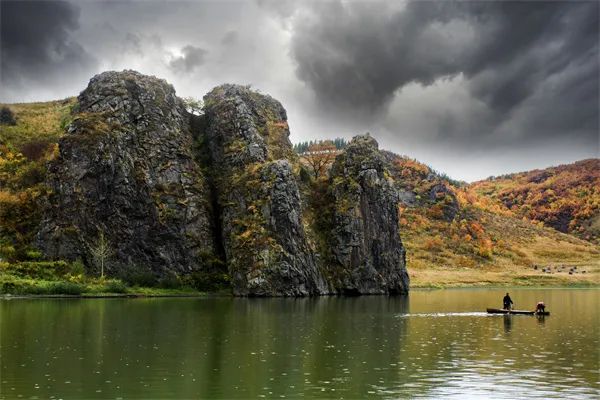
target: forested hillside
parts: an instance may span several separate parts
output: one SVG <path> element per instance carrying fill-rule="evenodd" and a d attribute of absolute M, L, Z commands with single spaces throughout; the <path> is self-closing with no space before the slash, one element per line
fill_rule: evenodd
<path fill-rule="evenodd" d="M 517 216 L 540 222 L 561 232 L 574 234 L 579 237 L 596 243 L 600 243 L 600 159 L 587 159 L 570 164 L 539 170 L 535 170 L 490 178 L 469 185 L 476 193 L 490 198 Z"/>

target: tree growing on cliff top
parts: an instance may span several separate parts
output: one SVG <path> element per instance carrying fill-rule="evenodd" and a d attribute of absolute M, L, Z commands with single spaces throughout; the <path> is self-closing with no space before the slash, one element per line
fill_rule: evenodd
<path fill-rule="evenodd" d="M 106 260 L 113 254 L 113 251 L 108 240 L 106 238 L 103 231 L 100 231 L 98 238 L 90 247 L 90 251 L 92 255 L 97 266 L 100 266 L 100 277 L 103 278 L 104 276 L 104 268 Z"/>
<path fill-rule="evenodd" d="M 202 100 L 194 98 L 195 97 L 187 97 L 183 99 L 183 101 L 186 109 L 190 114 L 195 115 L 197 116 L 202 114 L 204 105 Z"/>
<path fill-rule="evenodd" d="M 336 156 L 339 152 L 335 145 L 332 141 L 324 141 L 317 143 L 311 144 L 306 151 L 302 154 L 301 158 L 311 169 L 315 179 L 317 179 L 325 174 L 328 168 L 333 162 Z"/>

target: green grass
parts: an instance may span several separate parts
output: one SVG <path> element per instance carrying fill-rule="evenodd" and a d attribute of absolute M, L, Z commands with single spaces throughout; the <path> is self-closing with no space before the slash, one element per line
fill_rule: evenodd
<path fill-rule="evenodd" d="M 74 282 L 66 280 L 49 280 L 21 277 L 4 273 L 0 273 L 0 295 L 26 296 L 33 295 L 55 295 L 84 296 L 123 295 L 146 296 L 182 296 L 180 295 L 192 296 L 203 295 L 204 293 L 190 287 L 170 288 L 128 286 L 120 280 L 114 279 L 88 279 L 82 282 Z"/>
<path fill-rule="evenodd" d="M 177 284 L 167 285 L 157 285 L 153 287 L 127 283 L 119 279 L 87 276 L 84 272 L 82 264 L 77 262 L 71 263 L 63 261 L 43 261 L 32 262 L 0 263 L 0 295 L 72 295 L 79 296 L 118 295 L 161 296 L 178 295 L 199 295 L 203 293 L 188 282 L 178 280 Z"/>

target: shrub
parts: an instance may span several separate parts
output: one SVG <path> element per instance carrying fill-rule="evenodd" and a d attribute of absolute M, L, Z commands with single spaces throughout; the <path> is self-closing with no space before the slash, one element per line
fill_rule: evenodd
<path fill-rule="evenodd" d="M 156 275 L 151 271 L 135 265 L 122 265 L 117 271 L 117 278 L 124 282 L 130 286 L 153 287 L 158 285 L 158 280 Z"/>
<path fill-rule="evenodd" d="M 16 121 L 13 113 L 11 109 L 6 106 L 3 106 L 0 110 L 0 124 L 9 125 L 16 125 Z"/>
<path fill-rule="evenodd" d="M 46 137 L 41 139 L 33 139 L 21 145 L 19 148 L 20 153 L 28 159 L 32 161 L 36 161 L 40 159 L 50 152 L 53 147 L 54 143 Z"/>
<path fill-rule="evenodd" d="M 211 291 L 215 291 L 227 288 L 230 286 L 230 278 L 228 274 L 220 272 L 208 272 L 198 271 L 183 277 L 181 283 L 184 285 L 189 286 L 197 290 L 210 292 Z"/>
<path fill-rule="evenodd" d="M 55 280 L 63 278 L 68 273 L 72 270 L 70 266 L 66 261 L 46 261 L 38 262 L 30 261 L 28 262 L 22 262 L 10 264 L 4 264 L 2 270 L 7 273 L 20 277 L 27 278 L 49 280 Z"/>
<path fill-rule="evenodd" d="M 122 281 L 114 279 L 111 279 L 104 282 L 104 292 L 113 293 L 124 293 L 127 291 L 127 287 Z"/>
<path fill-rule="evenodd" d="M 75 295 L 79 295 L 84 292 L 84 288 L 82 285 L 72 282 L 68 282 L 60 281 L 58 282 L 52 282 L 48 283 L 45 290 L 47 294 L 60 294 Z M 43 292 L 39 294 L 44 294 Z"/>

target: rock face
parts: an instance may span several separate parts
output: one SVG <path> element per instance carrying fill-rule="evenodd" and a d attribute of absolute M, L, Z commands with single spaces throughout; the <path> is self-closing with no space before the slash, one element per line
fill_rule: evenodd
<path fill-rule="evenodd" d="M 327 287 L 317 268 L 312 252 L 308 246 L 301 220 L 300 196 L 292 164 L 296 159 L 288 138 L 289 132 L 285 110 L 278 101 L 250 90 L 246 87 L 234 85 L 224 85 L 214 89 L 204 97 L 206 125 L 205 133 L 210 149 L 221 217 L 223 247 L 230 273 L 234 294 L 256 296 L 301 296 L 327 293 Z"/>
<path fill-rule="evenodd" d="M 170 85 L 162 80 L 130 71 L 103 73 L 94 77 L 80 95 L 67 132 L 59 142 L 60 155 L 49 165 L 46 182 L 50 192 L 38 236 L 38 245 L 48 257 L 71 260 L 82 259 L 89 272 L 98 272 L 97 250 L 103 236 L 109 245 L 105 260 L 107 276 L 123 276 L 124 272 L 146 273 L 160 279 L 191 274 L 203 282 L 217 276 L 225 282 L 230 281 L 233 293 L 239 296 L 304 296 L 336 293 L 347 294 L 388 294 L 407 293 L 408 287 L 404 250 L 399 235 L 397 203 L 399 199 L 374 138 L 358 135 L 336 160 L 328 180 L 299 182 L 301 164 L 290 143 L 286 112 L 278 101 L 242 86 L 225 84 L 214 89 L 204 97 L 204 116 L 190 116 Z M 327 201 L 315 201 L 315 196 L 324 195 Z"/>
<path fill-rule="evenodd" d="M 457 199 L 455 195 L 451 189 L 444 183 L 438 183 L 431 188 L 429 194 L 429 200 L 434 203 L 438 204 L 441 208 L 442 212 L 442 218 L 448 221 L 452 221 L 459 211 L 459 204 Z"/>
<path fill-rule="evenodd" d="M 174 88 L 162 80 L 130 71 L 103 73 L 94 77 L 78 98 L 78 109 L 67 133 L 59 143 L 60 155 L 49 167 L 47 182 L 51 192 L 47 209 L 38 236 L 39 246 L 51 257 L 70 259 L 81 258 L 91 270 L 95 265 L 91 251 L 96 245 L 101 233 L 106 237 L 110 248 L 106 273 L 116 275 L 126 269 L 141 270 L 160 277 L 203 269 L 214 250 L 204 178 L 192 156 L 192 141 L 187 114 L 180 99 L 176 98 Z"/>
<path fill-rule="evenodd" d="M 378 148 L 378 144 L 371 136 L 356 136 L 343 153 L 336 158 L 331 171 L 331 191 L 334 203 L 333 218 L 333 230 L 331 237 L 333 265 L 329 266 L 332 282 L 337 291 L 347 294 L 396 294 L 408 292 L 409 280 L 405 265 L 405 251 L 402 245 L 399 232 L 398 195 L 385 167 L 385 162 Z"/>

